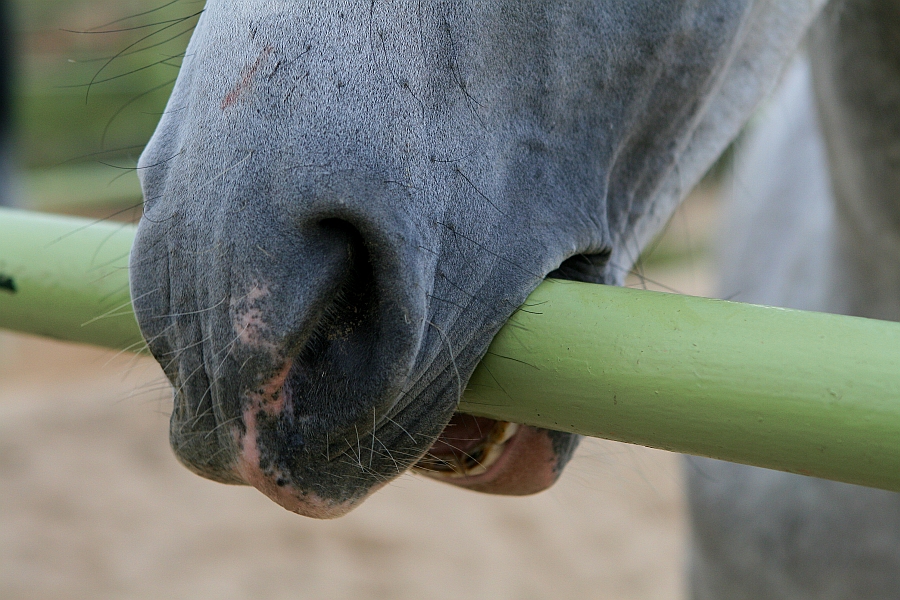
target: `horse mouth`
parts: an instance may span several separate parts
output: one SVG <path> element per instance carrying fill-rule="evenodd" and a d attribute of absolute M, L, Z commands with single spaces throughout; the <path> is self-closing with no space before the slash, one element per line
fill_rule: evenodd
<path fill-rule="evenodd" d="M 559 459 L 545 430 L 514 423 L 456 413 L 426 454 L 412 468 L 413 472 L 457 486 L 488 493 L 507 495 L 528 495 L 544 490 L 554 483 L 559 473 L 558 465 Z"/>
<path fill-rule="evenodd" d="M 428 452 L 413 468 L 416 471 L 438 479 L 455 479 L 478 476 L 487 473 L 491 467 L 497 463 L 506 448 L 506 443 L 518 432 L 519 424 L 471 416 L 457 413 L 453 417 L 450 422 Z"/>

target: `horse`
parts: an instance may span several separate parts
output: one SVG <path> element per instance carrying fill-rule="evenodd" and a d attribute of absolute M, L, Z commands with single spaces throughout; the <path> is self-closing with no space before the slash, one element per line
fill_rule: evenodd
<path fill-rule="evenodd" d="M 792 66 L 766 110 L 767 116 L 747 140 L 736 167 L 735 182 L 723 234 L 720 295 L 740 301 L 900 321 L 898 174 L 892 158 L 897 138 L 900 50 L 894 41 L 900 26 L 900 10 L 889 3 L 831 2 L 809 32 L 806 53 Z M 692 528 L 690 582 L 694 598 L 896 598 L 900 592 L 900 494 L 712 460 L 691 458 L 686 468 Z"/>
<path fill-rule="evenodd" d="M 867 40 L 889 41 L 894 12 L 887 3 L 741 0 L 617 0 L 404 2 L 300 2 L 211 0 L 197 25 L 164 116 L 138 164 L 146 204 L 130 262 L 133 304 L 143 335 L 175 389 L 169 439 L 180 462 L 201 476 L 226 483 L 251 485 L 288 510 L 318 519 L 341 516 L 407 469 L 469 490 L 516 495 L 535 493 L 553 485 L 577 445 L 578 436 L 455 413 L 466 382 L 500 327 L 547 276 L 619 286 L 646 244 L 773 90 L 809 29 L 824 137 L 854 168 L 831 170 L 850 201 L 869 194 L 869 182 L 853 151 L 863 147 L 890 174 L 890 144 L 867 146 L 865 133 L 891 133 L 876 119 L 867 120 L 850 81 L 873 83 L 881 72 L 853 67 Z M 702 507 L 715 504 L 703 481 L 719 481 L 714 463 L 703 463 L 691 479 L 696 525 L 694 579 L 696 597 L 749 597 L 747 577 L 713 555 L 717 538 Z M 851 35 L 842 24 L 848 14 L 884 36 Z M 847 237 L 830 268 L 863 254 Z M 867 205 L 889 211 L 888 185 Z M 878 85 L 864 88 L 883 103 Z"/>

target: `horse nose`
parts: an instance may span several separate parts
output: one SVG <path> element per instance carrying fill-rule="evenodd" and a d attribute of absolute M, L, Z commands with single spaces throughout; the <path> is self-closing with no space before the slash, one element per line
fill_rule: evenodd
<path fill-rule="evenodd" d="M 356 442 L 394 407 L 416 359 L 426 318 L 425 273 L 419 241 L 403 219 L 372 210 L 377 201 L 369 197 L 367 203 L 310 201 L 282 206 L 260 203 L 247 210 L 224 209 L 203 219 L 180 222 L 178 217 L 143 222 L 132 263 L 137 315 L 153 352 L 165 366 L 176 392 L 169 439 L 179 459 L 198 474 L 222 481 L 250 483 L 286 507 L 307 514 L 310 499 L 298 509 L 295 490 L 303 489 L 325 462 Z M 169 290 L 149 289 L 141 270 L 166 261 Z"/>
<path fill-rule="evenodd" d="M 310 492 L 308 482 L 314 469 L 371 432 L 397 402 L 418 350 L 424 302 L 409 290 L 422 289 L 414 282 L 396 280 L 404 274 L 417 272 L 403 248 L 403 242 L 365 221 L 331 216 L 315 219 L 270 240 L 256 273 L 230 301 L 230 325 L 239 341 L 232 364 L 244 371 L 237 382 L 218 387 L 223 391 L 240 389 L 235 473 L 287 509 L 312 516 L 329 516 L 344 513 L 352 505 L 324 503 Z"/>

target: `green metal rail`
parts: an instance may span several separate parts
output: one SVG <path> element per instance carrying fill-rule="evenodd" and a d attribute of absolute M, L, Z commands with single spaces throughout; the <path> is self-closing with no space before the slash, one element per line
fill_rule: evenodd
<path fill-rule="evenodd" d="M 470 381 L 460 406 L 463 412 L 682 452 L 900 491 L 900 324 L 595 285 L 550 281 L 541 285 L 501 331 Z M 0 214 L 0 327 L 121 349 L 136 350 L 144 348 L 128 301 L 127 256 L 134 230 L 128 226 L 3 210 Z"/>
<path fill-rule="evenodd" d="M 143 350 L 144 344 L 131 308 L 128 278 L 128 257 L 134 237 L 134 226 L 7 209 L 0 209 L 0 327 L 65 340 L 136 351 Z"/>

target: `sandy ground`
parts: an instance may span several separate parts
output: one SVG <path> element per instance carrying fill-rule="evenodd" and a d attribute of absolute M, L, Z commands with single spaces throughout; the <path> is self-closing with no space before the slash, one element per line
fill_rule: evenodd
<path fill-rule="evenodd" d="M 289 514 L 252 489 L 219 485 L 194 476 L 177 463 L 167 446 L 168 387 L 154 362 L 83 347 L 0 333 L 0 599 L 205 598 L 454 598 L 575 598 L 663 600 L 682 599 L 685 526 L 679 457 L 665 452 L 588 439 L 556 488 L 534 497 L 509 499 L 480 495 L 411 476 L 402 477 L 348 516 L 336 521 L 319 522 Z M 695 265 L 645 273 L 645 278 L 688 293 L 709 294 L 707 266 Z M 687 231 L 677 218 L 672 227 L 678 236 Z M 711 211 L 701 205 L 700 222 Z"/>

